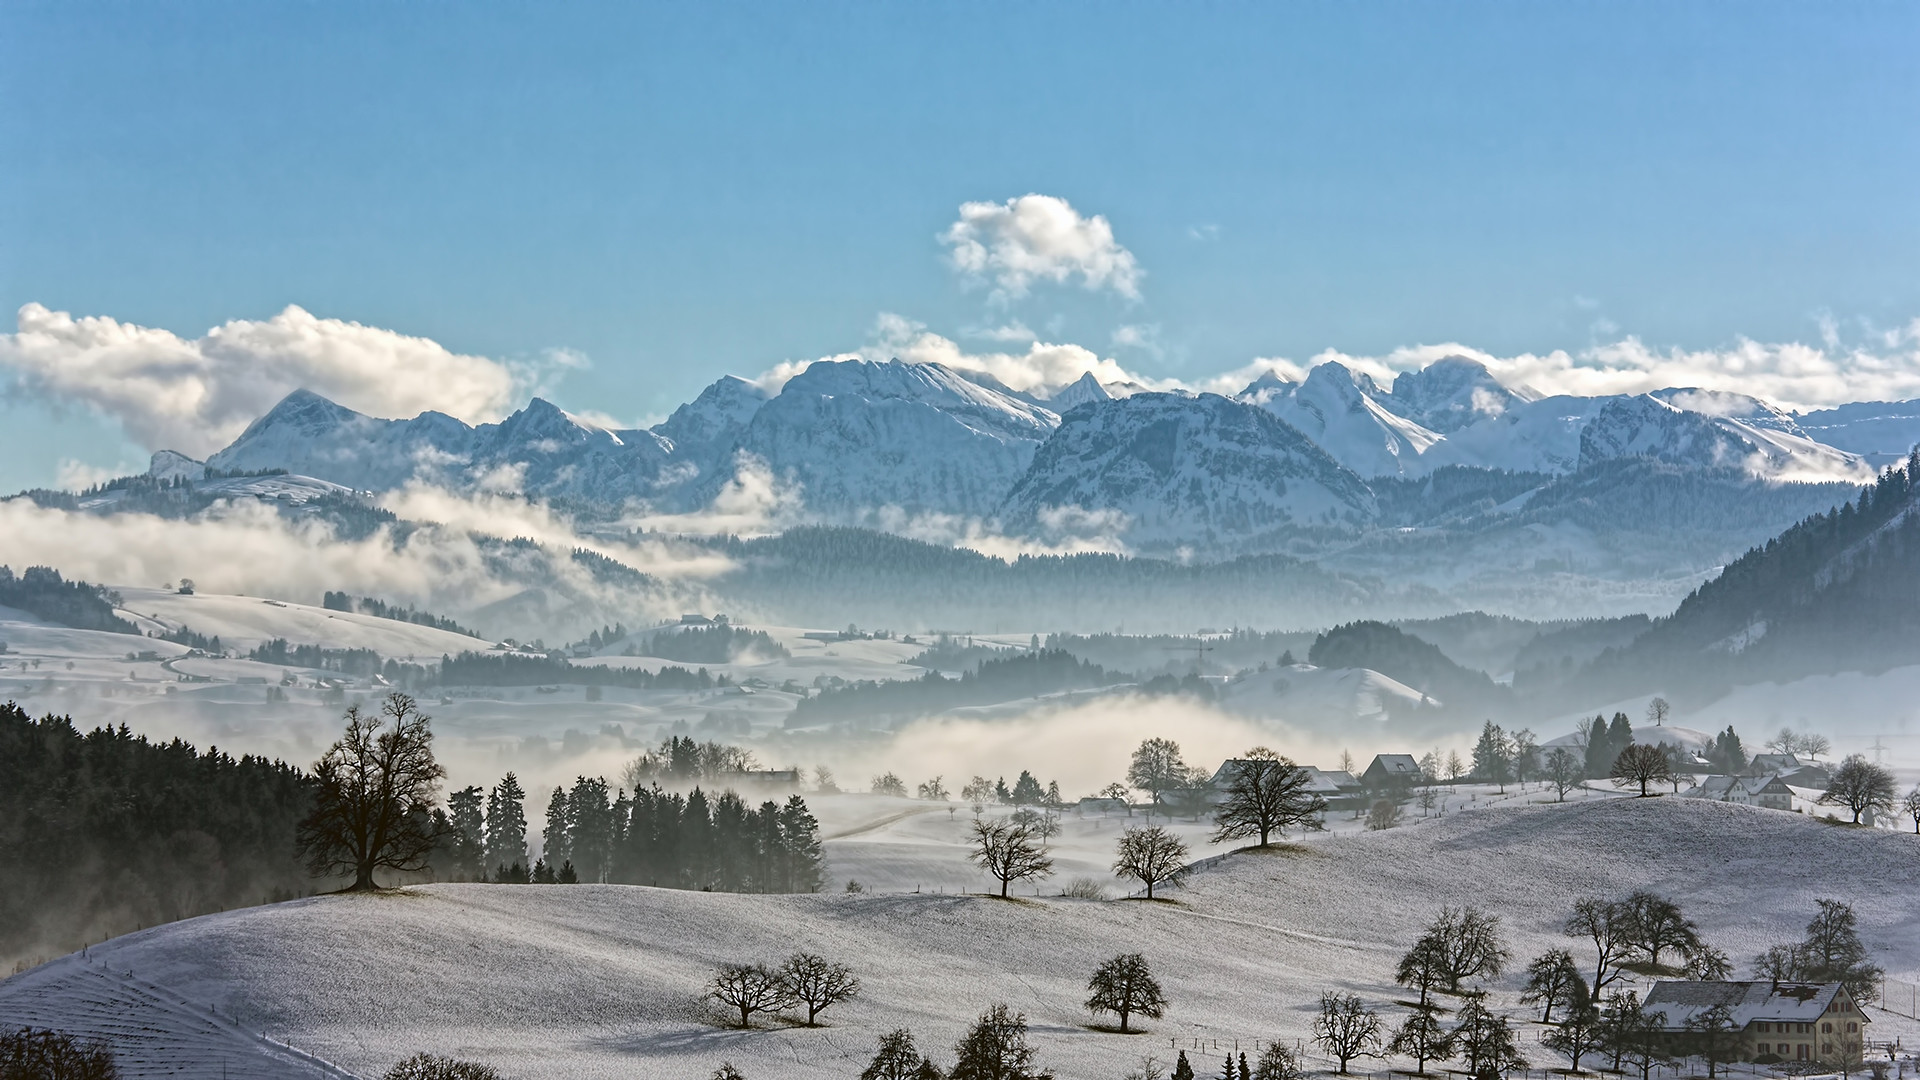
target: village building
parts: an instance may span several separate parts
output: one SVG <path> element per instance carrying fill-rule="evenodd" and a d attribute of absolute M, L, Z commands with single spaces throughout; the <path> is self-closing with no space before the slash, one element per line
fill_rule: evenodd
<path fill-rule="evenodd" d="M 1361 786 L 1370 791 L 1406 790 L 1419 782 L 1423 774 L 1418 762 L 1413 756 L 1406 754 L 1382 754 L 1375 756 L 1359 778 Z"/>
<path fill-rule="evenodd" d="M 1738 777 L 1728 776 L 1707 776 L 1694 788 L 1683 793 L 1683 797 L 1706 799 L 1786 811 L 1793 810 L 1794 792 L 1778 775 L 1770 774 L 1763 776 Z"/>
<path fill-rule="evenodd" d="M 1867 1017 L 1841 983 L 1666 981 L 1656 983 L 1642 1004 L 1643 1011 L 1667 1037 L 1676 1052 L 1687 1053 L 1691 1044 L 1717 1031 L 1730 1039 L 1725 1060 L 1812 1062 L 1839 1063 L 1859 1059 L 1866 1044 Z"/>

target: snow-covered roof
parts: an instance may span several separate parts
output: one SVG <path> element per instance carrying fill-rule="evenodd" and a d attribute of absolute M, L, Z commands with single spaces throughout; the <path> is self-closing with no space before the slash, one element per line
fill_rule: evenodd
<path fill-rule="evenodd" d="M 1418 777 L 1421 771 L 1418 762 L 1413 756 L 1406 754 L 1381 754 L 1376 756 L 1366 769 L 1364 774 L 1371 775 L 1377 766 L 1391 777 Z"/>
<path fill-rule="evenodd" d="M 1839 982 L 1819 983 L 1684 981 L 1663 981 L 1655 984 L 1642 1005 L 1647 1015 L 1662 1013 L 1661 1023 L 1665 1030 L 1684 1030 L 1691 1021 L 1718 1005 L 1727 1007 L 1732 1025 L 1739 1030 L 1756 1021 L 1810 1022 L 1822 1016 L 1844 990 Z"/>

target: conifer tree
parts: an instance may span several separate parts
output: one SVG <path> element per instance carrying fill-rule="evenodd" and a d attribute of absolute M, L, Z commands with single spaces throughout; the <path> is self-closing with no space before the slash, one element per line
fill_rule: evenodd
<path fill-rule="evenodd" d="M 497 867 L 516 865 L 524 867 L 527 861 L 526 836 L 526 820 L 523 806 L 525 794 L 514 774 L 510 771 L 491 791 L 488 798 L 486 826 L 486 865 Z"/>
<path fill-rule="evenodd" d="M 556 863 L 570 859 L 572 819 L 567 794 L 563 788 L 556 786 L 550 795 L 542 837 L 544 858 Z"/>
<path fill-rule="evenodd" d="M 486 866 L 484 792 L 479 786 L 469 786 L 449 795 L 449 873 L 459 879 L 476 880 L 484 877 Z"/>

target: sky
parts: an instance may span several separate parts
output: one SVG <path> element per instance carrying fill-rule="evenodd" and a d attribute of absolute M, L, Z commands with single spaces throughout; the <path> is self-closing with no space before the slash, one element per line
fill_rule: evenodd
<path fill-rule="evenodd" d="M 296 384 L 387 416 L 434 408 L 492 420 L 536 393 L 612 423 L 654 422 L 722 373 L 754 375 L 823 356 L 905 350 L 1086 366 L 1206 388 L 1269 364 L 1287 373 L 1330 353 L 1392 368 L 1459 347 L 1550 381 L 1694 379 L 1806 406 L 1920 394 L 1920 7 L 1893 3 L 700 4 L 21 3 L 0 5 L 0 487 L 77 482 L 133 465 L 164 444 L 206 452 Z"/>

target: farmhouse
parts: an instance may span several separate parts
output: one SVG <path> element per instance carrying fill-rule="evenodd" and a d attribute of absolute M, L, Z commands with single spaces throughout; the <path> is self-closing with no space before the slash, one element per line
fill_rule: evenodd
<path fill-rule="evenodd" d="M 1770 774 L 1762 776 L 1738 777 L 1721 775 L 1705 777 L 1697 786 L 1682 794 L 1688 797 L 1758 806 L 1770 809 L 1789 811 L 1793 809 L 1793 793 L 1789 787 L 1778 775 Z"/>
<path fill-rule="evenodd" d="M 1368 791 L 1404 790 L 1414 785 L 1421 779 L 1422 773 L 1418 762 L 1413 756 L 1405 754 L 1377 754 L 1359 778 L 1361 783 Z"/>
<path fill-rule="evenodd" d="M 1653 986 L 1642 1007 L 1645 1013 L 1683 1053 L 1690 1043 L 1717 1034 L 1726 1036 L 1732 1049 L 1728 1059 L 1835 1063 L 1858 1059 L 1864 1047 L 1868 1020 L 1841 983 L 1662 981 Z"/>

